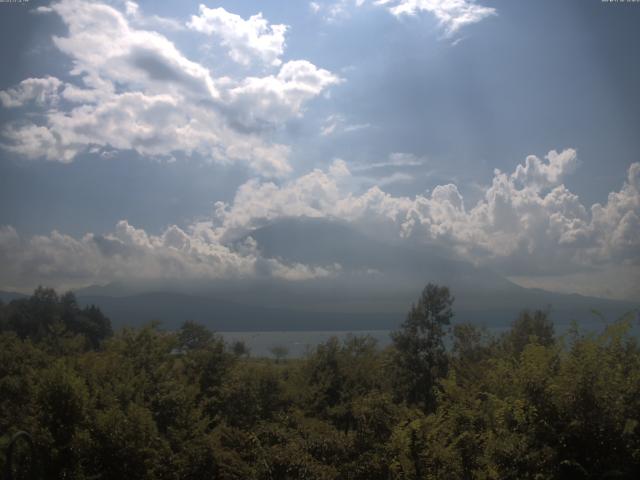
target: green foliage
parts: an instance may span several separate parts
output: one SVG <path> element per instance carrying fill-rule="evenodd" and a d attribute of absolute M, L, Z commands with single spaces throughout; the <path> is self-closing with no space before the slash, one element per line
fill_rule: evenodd
<path fill-rule="evenodd" d="M 277 346 L 273 346 L 270 350 L 270 353 L 273 355 L 276 360 L 276 362 L 280 362 L 281 361 L 287 357 L 289 353 L 289 349 L 287 347 L 279 345 L 275 345 Z"/>
<path fill-rule="evenodd" d="M 525 311 L 519 316 L 513 324 L 511 330 L 504 335 L 503 340 L 505 347 L 509 349 L 516 355 L 520 354 L 529 343 L 536 343 L 545 346 L 550 346 L 555 342 L 554 335 L 554 327 L 549 318 L 549 312 L 538 310 L 532 313 Z"/>
<path fill-rule="evenodd" d="M 38 289 L 33 298 L 0 306 L 0 445 L 5 448 L 12 433 L 24 429 L 33 435 L 39 478 L 234 479 L 278 480 L 283 479 L 559 479 L 640 478 L 640 347 L 627 318 L 609 325 L 600 333 L 583 334 L 576 328 L 568 336 L 556 338 L 547 312 L 522 313 L 508 332 L 496 337 L 470 324 L 455 324 L 451 341 L 444 342 L 451 316 L 452 299 L 447 288 L 428 285 L 398 332 L 393 333 L 393 345 L 382 351 L 370 337 L 332 338 L 303 357 L 283 362 L 249 356 L 199 324 L 188 322 L 177 332 L 162 331 L 155 324 L 108 334 L 102 314 L 79 308 L 71 294 L 59 297 L 50 289 Z"/>
<path fill-rule="evenodd" d="M 426 411 L 433 411 L 435 407 L 435 390 L 438 380 L 446 375 L 448 362 L 443 340 L 448 326 L 453 315 L 452 308 L 453 299 L 447 287 L 428 284 L 422 292 L 417 304 L 413 305 L 399 331 L 393 332 L 391 336 L 395 347 L 392 376 L 396 379 L 396 390 L 401 398 L 412 404 L 420 405 Z"/>
<path fill-rule="evenodd" d="M 250 429 L 261 421 L 272 421 L 277 413 L 283 411 L 287 404 L 284 395 L 284 386 L 280 374 L 268 364 L 237 364 L 230 373 L 221 390 L 221 417 L 227 420 L 230 425 Z"/>
<path fill-rule="evenodd" d="M 21 338 L 28 338 L 34 341 L 47 343 L 50 349 L 57 353 L 63 353 L 68 350 L 84 350 L 88 347 L 98 349 L 101 343 L 112 334 L 111 324 L 108 318 L 103 315 L 99 308 L 92 305 L 84 308 L 80 308 L 73 292 L 68 292 L 60 296 L 52 289 L 48 288 L 38 287 L 30 298 L 11 301 L 8 305 L 0 305 L 0 331 L 13 331 Z"/>
<path fill-rule="evenodd" d="M 330 421 L 338 428 L 347 431 L 352 430 L 354 425 L 354 402 L 368 393 L 380 390 L 385 381 L 382 372 L 382 362 L 374 340 L 369 337 L 349 337 L 342 344 L 334 337 L 319 346 L 303 365 L 301 373 L 302 384 L 300 389 L 305 408 L 320 418 Z"/>
<path fill-rule="evenodd" d="M 239 357 L 248 357 L 250 354 L 250 350 L 246 343 L 240 340 L 238 340 L 232 343 L 231 349 L 234 354 L 235 355 Z"/>
<path fill-rule="evenodd" d="M 192 321 L 187 321 L 181 326 L 179 333 L 178 340 L 180 348 L 187 350 L 199 350 L 207 348 L 214 341 L 214 335 L 204 326 Z"/>

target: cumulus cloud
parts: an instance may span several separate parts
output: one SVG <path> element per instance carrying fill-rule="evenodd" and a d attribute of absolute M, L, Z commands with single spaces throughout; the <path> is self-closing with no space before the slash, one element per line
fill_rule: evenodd
<path fill-rule="evenodd" d="M 5 287 L 15 280 L 39 282 L 62 278 L 69 284 L 73 281 L 84 284 L 123 278 L 239 278 L 265 275 L 288 280 L 298 280 L 341 274 L 340 265 L 318 266 L 284 264 L 280 260 L 262 257 L 250 236 L 253 231 L 278 219 L 296 217 L 338 219 L 375 232 L 376 236 L 428 247 L 434 245 L 456 257 L 494 268 L 526 285 L 553 286 L 562 278 L 576 280 L 571 284 L 582 293 L 611 296 L 602 289 L 595 291 L 591 278 L 614 279 L 619 283 L 612 289 L 636 297 L 640 293 L 633 282 L 640 273 L 640 163 L 631 164 L 620 189 L 609 194 L 606 202 L 586 205 L 561 182 L 577 165 L 577 154 L 572 148 L 559 152 L 551 151 L 544 157 L 530 156 L 511 173 L 496 171 L 482 198 L 469 207 L 455 184 L 438 185 L 429 193 L 412 197 L 389 195 L 378 184 L 358 194 L 353 193 L 354 176 L 345 160 L 335 160 L 326 170 L 316 169 L 300 177 L 279 183 L 253 179 L 241 185 L 231 203 L 217 202 L 211 220 L 194 223 L 184 230 L 174 226 L 156 236 L 122 221 L 110 235 L 99 236 L 90 234 L 78 239 L 58 233 L 24 239 L 11 227 L 0 228 L 0 260 L 3 264 L 2 283 Z M 403 164 L 413 162 L 415 157 L 394 155 L 390 162 Z"/>
<path fill-rule="evenodd" d="M 199 15 L 193 15 L 187 25 L 190 29 L 219 38 L 223 46 L 228 48 L 230 57 L 236 62 L 246 66 L 250 65 L 252 61 L 257 60 L 269 66 L 279 66 L 282 62 L 281 57 L 285 47 L 285 36 L 288 26 L 280 24 L 271 24 L 259 13 L 244 20 L 241 16 L 228 12 L 223 7 L 209 8 L 201 4 L 199 8 Z"/>
<path fill-rule="evenodd" d="M 15 87 L 0 93 L 0 100 L 5 107 L 22 107 L 28 104 L 39 107 L 40 121 L 27 119 L 6 125 L 2 132 L 2 146 L 7 150 L 32 158 L 42 157 L 54 161 L 70 162 L 80 153 L 101 148 L 132 150 L 143 156 L 172 158 L 179 153 L 189 156 L 196 154 L 210 161 L 220 163 L 243 162 L 264 176 L 280 176 L 289 173 L 288 146 L 272 142 L 264 132 L 271 132 L 288 120 L 302 114 L 305 103 L 339 81 L 335 75 L 304 60 L 290 61 L 281 65 L 278 72 L 264 77 L 216 78 L 208 68 L 185 57 L 167 37 L 155 31 L 137 28 L 143 21 L 136 3 L 126 3 L 127 15 L 108 5 L 72 0 L 63 0 L 50 6 L 68 27 L 68 36 L 54 37 L 54 45 L 72 60 L 71 76 L 78 82 L 66 83 L 52 77 L 25 80 Z"/>
<path fill-rule="evenodd" d="M 429 194 L 412 197 L 391 196 L 376 185 L 357 195 L 351 192 L 352 173 L 344 161 L 338 159 L 328 171 L 315 170 L 297 179 L 278 185 L 272 182 L 250 181 L 240 187 L 232 203 L 217 203 L 215 219 L 210 226 L 213 237 L 223 240 L 242 235 L 277 218 L 302 216 L 336 218 L 364 225 L 375 225 L 377 234 L 383 233 L 414 242 L 439 245 L 455 255 L 479 264 L 490 265 L 508 274 L 557 274 L 621 263 L 638 265 L 640 246 L 640 163 L 630 165 L 626 180 L 619 191 L 610 193 L 606 203 L 587 206 L 561 183 L 562 179 L 576 167 L 577 159 L 576 150 L 568 149 L 561 152 L 552 151 L 544 158 L 530 156 L 510 174 L 497 171 L 482 199 L 469 209 L 455 184 L 439 185 Z"/>
<path fill-rule="evenodd" d="M 375 0 L 376 5 L 383 5 L 388 7 L 390 12 L 397 17 L 405 15 L 414 15 L 420 12 L 427 12 L 434 15 L 447 34 L 451 35 L 457 32 L 463 27 L 480 21 L 496 14 L 496 9 L 480 5 L 471 0 Z"/>
<path fill-rule="evenodd" d="M 313 64 L 305 60 L 298 60 L 285 63 L 277 74 L 264 77 L 248 77 L 238 84 L 225 90 L 223 94 L 223 99 L 230 111 L 230 115 L 241 125 L 250 129 L 261 128 L 302 114 L 304 103 L 317 96 L 328 87 L 339 83 L 341 79 L 327 70 L 318 68 Z"/>
<path fill-rule="evenodd" d="M 0 91 L 0 104 L 6 108 L 12 108 L 21 107 L 33 101 L 37 106 L 49 106 L 58 102 L 59 98 L 59 90 L 64 83 L 54 77 L 48 76 L 43 78 L 29 78 L 22 81 L 16 86 L 5 91 Z"/>
<path fill-rule="evenodd" d="M 125 221 L 120 221 L 112 233 L 103 236 L 91 234 L 76 238 L 55 231 L 50 234 L 23 238 L 10 226 L 0 227 L 0 256 L 3 266 L 0 276 L 0 285 L 4 288 L 26 289 L 44 282 L 69 288 L 120 280 L 196 280 L 270 278 L 292 281 L 299 281 L 336 275 L 340 269 L 340 265 L 318 266 L 309 266 L 298 263 L 287 264 L 277 259 L 261 257 L 254 240 L 248 236 L 242 244 L 232 248 L 211 240 L 203 232 L 185 231 L 173 225 L 159 235 L 152 235 L 131 225 Z"/>
<path fill-rule="evenodd" d="M 537 157 L 532 155 L 527 157 L 524 165 L 518 165 L 512 177 L 515 180 L 522 186 L 526 186 L 540 190 L 551 187 L 558 184 L 566 174 L 571 173 L 577 165 L 577 157 L 575 149 L 567 149 L 560 153 L 552 151 L 546 156 L 547 162 L 542 161 Z"/>
<path fill-rule="evenodd" d="M 155 29 L 173 31 L 178 31 L 186 29 L 183 24 L 177 20 L 156 15 L 143 15 L 139 6 L 136 2 L 130 1 L 125 1 L 125 12 L 126 14 L 136 26 Z"/>

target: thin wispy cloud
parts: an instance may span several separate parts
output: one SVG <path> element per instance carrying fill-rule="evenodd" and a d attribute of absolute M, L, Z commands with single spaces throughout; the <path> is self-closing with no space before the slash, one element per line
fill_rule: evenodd
<path fill-rule="evenodd" d="M 497 13 L 495 8 L 483 6 L 472 0 L 377 0 L 374 2 L 378 5 L 386 6 L 393 15 L 399 17 L 406 15 L 415 15 L 422 12 L 426 12 L 435 16 L 439 23 L 444 29 L 447 35 L 452 35 L 456 33 L 465 26 L 480 22 L 486 18 L 496 15 Z"/>
<path fill-rule="evenodd" d="M 369 5 L 386 8 L 393 16 L 400 18 L 404 16 L 414 16 L 424 13 L 431 15 L 436 19 L 444 31 L 446 36 L 452 36 L 465 27 L 477 23 L 498 13 L 495 8 L 484 6 L 474 0 L 374 0 L 370 1 L 364 0 L 339 0 L 326 3 L 310 2 L 309 7 L 315 14 L 321 14 L 330 22 L 350 17 L 352 15 L 358 14 L 358 10 Z"/>
<path fill-rule="evenodd" d="M 372 124 L 366 123 L 348 123 L 344 116 L 337 114 L 332 114 L 326 118 L 321 128 L 320 132 L 322 136 L 328 136 L 343 133 L 348 133 L 370 128 Z"/>
<path fill-rule="evenodd" d="M 417 167 L 422 166 L 426 163 L 426 159 L 422 158 L 410 153 L 396 152 L 390 154 L 385 161 L 374 162 L 363 164 L 357 164 L 352 166 L 352 171 L 362 171 L 387 168 L 391 167 L 395 168 L 410 167 Z"/>

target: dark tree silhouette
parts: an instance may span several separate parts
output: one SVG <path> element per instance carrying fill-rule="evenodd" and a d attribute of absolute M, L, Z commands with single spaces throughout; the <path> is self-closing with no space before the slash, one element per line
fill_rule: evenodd
<path fill-rule="evenodd" d="M 97 349 L 104 340 L 113 334 L 110 320 L 105 316 L 99 308 L 93 305 L 81 308 L 72 292 L 68 292 L 60 296 L 51 288 L 38 287 L 30 298 L 14 300 L 2 308 L 0 328 L 13 331 L 21 338 L 37 341 L 62 335 L 72 336 L 77 335 L 83 335 L 91 348 Z"/>
<path fill-rule="evenodd" d="M 434 388 L 438 379 L 446 376 L 448 363 L 443 339 L 453 314 L 451 307 L 454 300 L 450 293 L 448 288 L 432 284 L 428 284 L 422 292 L 418 300 L 417 304 L 413 305 L 399 331 L 393 332 L 391 336 L 395 347 L 394 360 L 394 376 L 397 393 L 410 403 L 419 405 L 427 411 L 433 411 L 435 407 L 435 395 Z"/>

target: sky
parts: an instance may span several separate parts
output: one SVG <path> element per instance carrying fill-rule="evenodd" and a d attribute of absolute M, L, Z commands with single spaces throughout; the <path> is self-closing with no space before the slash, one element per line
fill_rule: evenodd
<path fill-rule="evenodd" d="M 152 279 L 160 277 L 209 279 L 271 277 L 293 282 L 340 275 L 341 265 L 291 264 L 277 258 L 264 258 L 249 236 L 252 230 L 281 218 L 306 217 L 337 219 L 393 241 L 437 247 L 453 257 L 492 269 L 522 285 L 613 298 L 640 300 L 640 62 L 638 58 L 640 3 L 581 0 L 520 2 L 480 0 L 382 0 L 167 2 L 32 1 L 0 5 L 0 289 L 26 291 L 41 283 L 72 288 L 129 278 Z"/>

